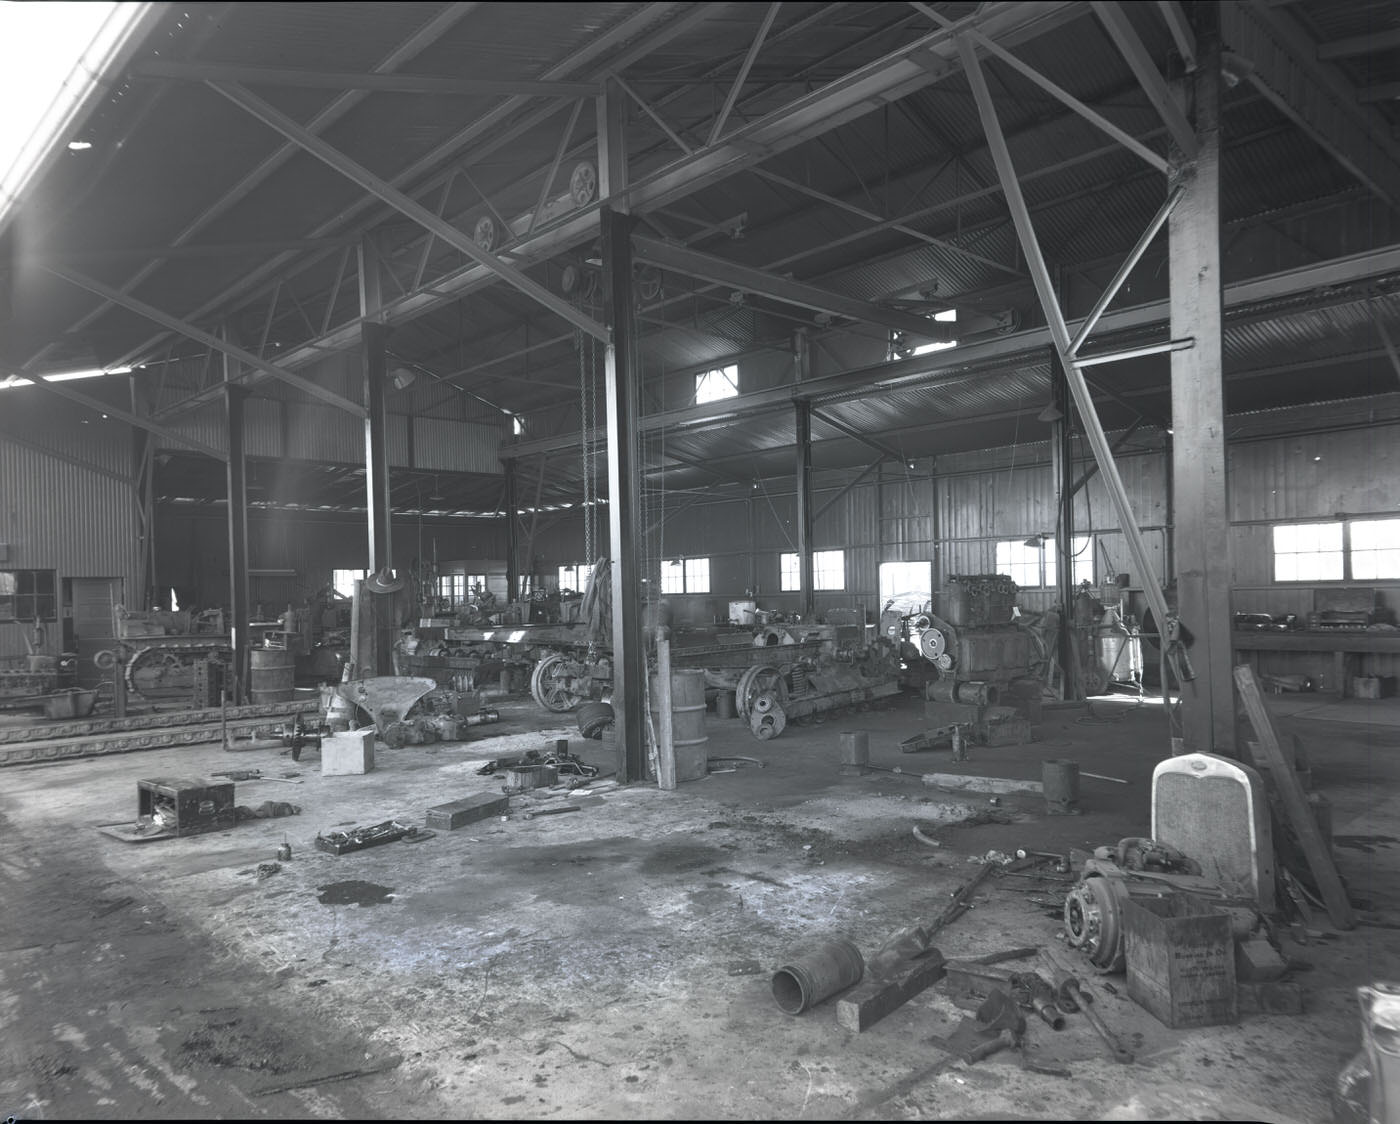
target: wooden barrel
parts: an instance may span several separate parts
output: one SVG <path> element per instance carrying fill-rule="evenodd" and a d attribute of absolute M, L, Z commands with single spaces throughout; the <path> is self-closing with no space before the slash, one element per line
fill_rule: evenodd
<path fill-rule="evenodd" d="M 253 705 L 292 701 L 294 692 L 295 659 L 293 651 L 281 649 L 255 648 L 251 650 L 250 685 L 250 699 Z"/>
<path fill-rule="evenodd" d="M 707 775 L 707 759 L 708 737 L 705 731 L 705 672 L 701 669 L 672 670 L 672 727 L 676 782 L 700 779 Z"/>

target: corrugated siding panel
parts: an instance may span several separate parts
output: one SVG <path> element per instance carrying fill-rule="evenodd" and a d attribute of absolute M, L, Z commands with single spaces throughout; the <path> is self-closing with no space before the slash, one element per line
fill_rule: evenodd
<path fill-rule="evenodd" d="M 283 403 L 261 398 L 249 398 L 245 404 L 244 427 L 244 455 L 278 458 L 285 455 L 283 436 Z"/>
<path fill-rule="evenodd" d="M 227 450 L 227 429 L 224 404 L 216 400 L 163 423 L 165 428 L 192 439 L 217 450 Z M 159 448 L 176 449 L 181 448 L 180 444 L 159 436 Z"/>
<path fill-rule="evenodd" d="M 288 402 L 285 407 L 288 412 L 288 431 L 290 435 L 289 456 L 301 459 L 356 464 L 363 463 L 365 456 L 365 431 L 363 421 L 341 410 L 326 406 Z"/>
<path fill-rule="evenodd" d="M 413 423 L 415 466 L 421 469 L 435 469 L 493 474 L 504 474 L 498 453 L 504 434 L 503 427 L 431 418 L 416 418 Z"/>
<path fill-rule="evenodd" d="M 138 527 L 134 495 L 131 484 L 0 438 L 0 482 L 4 482 L 0 510 L 0 540 L 9 544 L 9 557 L 4 568 L 54 569 L 60 582 L 69 577 L 122 577 L 129 599 L 136 589 Z M 115 471 L 127 455 L 122 450 L 126 427 L 113 427 L 109 434 L 88 425 L 83 431 L 94 430 L 92 440 L 73 450 L 74 440 L 52 442 L 69 455 L 101 463 Z M 0 657 L 26 653 L 20 629 L 0 628 Z M 50 647 L 55 649 L 61 632 L 50 626 Z M 56 433 L 48 430 L 42 437 L 52 439 Z"/>

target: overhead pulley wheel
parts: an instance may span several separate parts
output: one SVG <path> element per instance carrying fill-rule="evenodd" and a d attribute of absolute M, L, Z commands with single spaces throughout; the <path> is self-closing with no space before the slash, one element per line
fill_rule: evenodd
<path fill-rule="evenodd" d="M 662 287 L 662 272 L 654 266 L 644 264 L 639 267 L 635 275 L 635 282 L 638 296 L 643 300 L 650 301 L 657 299 L 661 295 Z"/>
<path fill-rule="evenodd" d="M 477 221 L 473 230 L 473 240 L 483 250 L 490 252 L 495 248 L 498 233 L 496 223 L 493 217 L 489 215 L 482 215 Z"/>
<path fill-rule="evenodd" d="M 592 201 L 595 195 L 598 181 L 596 168 L 591 162 L 583 161 L 575 166 L 570 177 L 570 195 L 574 203 L 581 207 Z"/>

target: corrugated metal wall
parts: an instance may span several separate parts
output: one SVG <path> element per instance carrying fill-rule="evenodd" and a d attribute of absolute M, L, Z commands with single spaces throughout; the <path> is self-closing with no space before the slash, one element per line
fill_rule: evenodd
<path fill-rule="evenodd" d="M 413 450 L 417 468 L 430 470 L 465 471 L 488 474 L 504 474 L 499 457 L 499 448 L 504 435 L 504 427 L 452 420 L 419 417 L 413 420 Z"/>
<path fill-rule="evenodd" d="M 5 394 L 3 425 L 0 429 L 0 541 L 8 545 L 8 557 L 0 569 L 55 569 L 60 591 L 64 579 L 76 577 L 121 577 L 129 600 L 139 597 L 139 525 L 135 494 L 131 481 L 133 453 L 128 426 L 20 393 Z M 0 658 L 26 654 L 21 628 L 0 623 Z M 48 627 L 47 648 L 59 651 L 63 631 L 56 621 Z"/>
<path fill-rule="evenodd" d="M 282 607 L 287 601 L 300 602 L 328 583 L 333 569 L 362 569 L 368 564 L 367 524 L 349 517 L 323 517 L 312 513 L 259 510 L 249 512 L 249 568 L 295 571 L 295 577 L 253 578 L 251 597 Z M 161 508 L 157 517 L 158 552 L 157 579 L 161 588 L 176 587 L 183 605 L 188 597 L 202 607 L 228 604 L 228 555 L 226 510 L 221 504 L 197 507 Z M 417 559 L 462 563 L 460 568 L 505 556 L 505 526 L 501 520 L 422 520 L 405 517 L 392 520 L 393 566 L 401 572 L 411 571 Z"/>
<path fill-rule="evenodd" d="M 935 475 L 922 460 L 913 470 L 889 465 L 836 499 L 814 523 L 814 549 L 845 549 L 848 583 L 845 592 L 816 594 L 817 607 L 863 604 L 876 608 L 880 562 L 938 560 L 943 574 L 989 572 L 995 568 L 996 543 L 1055 531 L 1056 515 L 1048 445 L 1042 443 L 937 458 Z M 1232 527 L 1233 601 L 1235 610 L 1303 614 L 1313 609 L 1314 585 L 1273 584 L 1271 521 L 1332 519 L 1336 513 L 1400 515 L 1400 424 L 1339 432 L 1255 440 L 1232 445 L 1229 452 Z M 707 556 L 711 559 L 711 594 L 670 597 L 676 621 L 706 621 L 726 611 L 729 600 L 756 595 L 764 607 L 794 612 L 801 604 L 797 594 L 779 593 L 779 553 L 795 550 L 795 497 L 770 482 L 744 500 L 693 502 L 690 496 L 672 497 L 666 508 L 674 513 L 648 550 L 653 557 Z M 1162 433 L 1137 434 L 1116 461 L 1156 574 L 1167 579 L 1170 483 Z M 1093 535 L 1097 582 L 1127 572 L 1134 590 L 1142 587 L 1104 483 L 1096 473 L 1075 498 L 1076 533 Z M 536 552 L 552 564 L 580 560 L 583 541 L 575 523 L 549 529 L 535 544 Z M 1278 669 L 1331 671 L 1329 657 L 1269 656 Z M 820 474 L 814 494 L 815 511 L 841 492 L 842 476 Z M 1054 590 L 1024 589 L 1020 604 L 1032 611 L 1050 606 Z M 1400 602 L 1400 582 L 1367 582 L 1393 610 Z M 1376 656 L 1366 666 L 1372 674 L 1400 674 L 1400 660 Z M 1076 449 L 1075 476 L 1082 476 L 1092 461 Z M 940 531 L 937 544 L 930 542 L 936 521 Z"/>
<path fill-rule="evenodd" d="M 363 464 L 365 453 L 364 421 L 334 407 L 304 402 L 288 402 L 264 398 L 249 398 L 245 418 L 245 453 L 249 456 L 311 460 L 348 464 Z M 505 427 L 450 419 L 411 416 L 392 412 L 387 416 L 388 454 L 391 466 L 503 475 L 498 453 Z M 167 423 L 171 429 L 221 451 L 227 448 L 225 411 L 222 401 L 210 403 Z M 178 448 L 176 444 L 162 439 L 161 448 Z"/>

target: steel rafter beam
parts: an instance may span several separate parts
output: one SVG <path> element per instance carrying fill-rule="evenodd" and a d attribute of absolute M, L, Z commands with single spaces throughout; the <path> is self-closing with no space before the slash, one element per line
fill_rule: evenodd
<path fill-rule="evenodd" d="M 959 50 L 979 114 L 1049 330 L 1082 423 L 1116 511 L 1125 538 L 1144 587 L 1144 595 L 1158 622 L 1171 620 L 1162 589 L 1084 377 L 1071 350 L 1071 338 L 1056 296 L 1054 284 L 1042 255 L 987 85 L 970 40 L 959 40 Z M 1182 115 L 1182 123 L 1191 133 L 1191 151 L 1196 151 L 1195 134 Z"/>
<path fill-rule="evenodd" d="M 570 74 L 622 43 L 632 43 L 615 65 L 627 66 L 701 21 L 716 5 L 702 4 L 640 39 L 645 31 L 680 5 L 673 0 L 655 0 L 588 40 L 587 44 L 540 76 L 547 81 Z M 394 181 L 397 186 L 417 180 L 456 152 L 469 145 L 530 101 L 517 95 L 504 100 L 398 175 Z M 375 69 L 380 72 L 395 69 L 438 40 L 446 29 L 478 5 L 474 3 L 458 3 L 438 14 Z M 282 274 L 294 255 L 281 253 L 208 300 L 190 315 L 193 320 L 209 316 L 248 294 L 256 286 Z M 301 148 L 290 143 L 279 149 L 208 212 L 195 219 L 195 229 L 203 226 L 240 199 Z M 376 201 L 366 194 L 311 231 L 312 238 L 341 232 Z M 368 95 L 353 90 L 337 98 L 307 126 L 317 130 L 325 128 Z M 347 350 L 358 345 L 358 327 L 354 321 L 341 327 L 346 336 L 330 350 Z M 323 358 L 326 350 L 312 344 L 299 354 L 293 366 Z M 514 136 L 513 131 L 478 148 L 475 156 L 479 161 Z M 126 362 L 155 346 L 162 338 L 158 336 L 128 351 Z M 455 171 L 470 179 L 461 168 L 442 172 L 423 188 L 430 191 Z M 138 284 L 158 262 L 125 286 Z M 370 225 L 364 222 L 353 235 L 356 239 Z M 560 102 L 544 108 L 543 114 L 555 112 Z M 437 303 L 446 303 L 451 298 L 442 295 Z M 531 116 L 532 123 L 543 118 Z"/>
<path fill-rule="evenodd" d="M 812 416 L 847 436 L 856 440 L 882 455 L 882 458 L 892 459 L 903 463 L 904 457 L 902 453 L 867 435 L 863 434 L 842 422 L 814 408 L 811 412 Z"/>
<path fill-rule="evenodd" d="M 183 62 L 149 59 L 139 63 L 129 72 L 133 78 L 205 82 L 231 82 L 311 89 L 356 90 L 385 93 L 480 96 L 515 95 L 530 97 L 576 98 L 597 95 L 597 83 L 539 80 L 505 80 L 377 73 L 321 72 L 287 68 L 252 67 L 200 62 Z"/>
<path fill-rule="evenodd" d="M 1196 68 L 1196 37 L 1181 7 L 1179 0 L 1157 0 L 1157 5 L 1164 21 L 1170 32 L 1178 52 L 1188 72 Z"/>
<path fill-rule="evenodd" d="M 859 117 L 890 100 L 896 100 L 956 72 L 951 32 L 940 29 L 920 38 L 743 126 L 719 141 L 634 180 L 625 192 L 625 205 L 632 214 L 643 214 L 671 205 L 717 181 Z M 956 28 L 975 25 L 999 41 L 1017 43 L 1041 34 L 1073 15 L 1076 5 L 1060 0 L 1043 4 L 1027 0 L 995 5 L 964 18 Z M 431 292 L 414 293 L 385 305 L 387 323 L 402 323 L 494 281 L 491 272 L 472 264 L 435 281 Z M 599 235 L 597 202 L 511 246 L 517 260 L 538 260 L 573 248 Z M 358 327 L 348 323 L 283 355 L 283 362 L 295 366 L 354 345 Z"/>
<path fill-rule="evenodd" d="M 1101 294 L 1090 312 L 1081 324 L 1070 346 L 1071 353 L 1076 355 L 1087 339 L 1131 272 L 1172 214 L 1182 197 L 1182 190 L 1178 187 L 1171 192 Z"/>
<path fill-rule="evenodd" d="M 176 247 L 184 245 L 201 230 L 240 202 L 277 170 L 299 149 L 288 143 L 278 149 L 261 162 L 212 205 L 195 217 L 170 243 Z M 443 33 L 478 5 L 474 1 L 449 5 L 393 51 L 375 68 L 375 72 L 390 73 L 439 40 Z M 326 128 L 341 118 L 368 95 L 364 92 L 350 91 L 335 99 L 312 119 L 308 127 L 318 130 Z M 123 291 L 132 291 L 161 267 L 162 259 L 154 258 L 121 285 Z M 79 331 L 94 322 L 110 305 L 103 304 L 94 309 L 68 329 L 68 334 Z M 193 314 L 191 319 L 200 319 L 212 313 L 220 302 L 208 302 Z M 134 350 L 139 352 L 154 346 L 164 337 L 163 333 Z M 328 226 L 315 232 L 311 237 L 321 237 L 333 232 Z M 292 251 L 272 259 L 280 263 L 290 259 Z M 36 361 L 48 352 L 46 348 L 28 361 Z"/>
<path fill-rule="evenodd" d="M 1195 134 L 1121 5 L 1105 0 L 1091 0 L 1091 5 L 1112 40 L 1137 78 L 1149 100 L 1165 124 L 1173 140 L 1188 158 L 1193 158 L 1196 150 Z"/>
<path fill-rule="evenodd" d="M 680 245 L 633 235 L 634 259 L 674 272 L 768 297 L 790 304 L 866 322 L 929 340 L 945 341 L 951 338 L 950 326 L 925 317 L 892 309 L 724 259 Z"/>
<path fill-rule="evenodd" d="M 302 391 L 308 395 L 360 417 L 365 416 L 364 407 L 324 387 L 268 361 L 170 314 L 164 312 L 134 297 L 72 270 L 56 267 L 45 267 L 45 271 L 118 305 L 163 325 L 173 331 L 199 342 Z M 211 388 L 209 397 L 218 397 L 224 389 L 221 385 Z"/>
<path fill-rule="evenodd" d="M 752 173 L 774 184 L 780 184 L 810 198 L 880 224 L 880 229 L 893 229 L 932 246 L 958 254 L 1019 278 L 1026 277 L 1022 271 L 968 249 L 925 233 L 900 221 L 890 221 L 884 216 L 802 184 L 797 181 L 762 168 L 753 168 Z"/>
<path fill-rule="evenodd" d="M 810 398 L 814 403 L 831 402 L 897 388 L 949 383 L 977 377 L 976 370 L 989 365 L 1008 365 L 1018 361 L 1043 362 L 1044 348 L 1052 343 L 1049 328 L 1040 327 L 943 351 L 770 388 L 699 406 L 683 407 L 643 416 L 638 423 L 642 429 L 699 430 L 766 413 L 788 409 L 794 397 Z M 1400 275 L 1400 243 L 1354 255 L 1229 284 L 1224 287 L 1224 307 L 1237 313 L 1317 292 Z M 1168 301 L 1162 300 L 1105 314 L 1100 321 L 1101 336 L 1168 325 Z M 526 440 L 501 451 L 503 457 L 524 457 L 560 451 L 578 445 L 578 431 L 558 437 Z M 594 430 L 589 440 L 605 441 L 606 434 Z"/>
<path fill-rule="evenodd" d="M 32 385 L 46 392 L 80 405 L 100 415 L 106 415 L 114 418 L 220 461 L 228 461 L 226 453 L 129 411 L 108 404 L 96 398 L 75 390 L 63 383 L 52 383 L 35 374 L 26 374 Z"/>
<path fill-rule="evenodd" d="M 713 123 L 706 145 L 714 145 L 723 133 L 723 129 L 736 103 L 752 67 L 781 6 L 780 0 L 775 0 L 769 6 L 727 95 L 720 112 Z"/>
<path fill-rule="evenodd" d="M 1386 30 L 1377 30 L 1364 35 L 1345 38 L 1324 43 L 1317 47 L 1317 59 L 1330 60 L 1393 50 L 1400 47 L 1400 28 L 1393 28 Z"/>
<path fill-rule="evenodd" d="M 607 342 L 609 335 L 606 328 L 501 258 L 482 249 L 472 237 L 357 163 L 310 131 L 239 85 L 226 83 L 209 83 L 210 87 L 317 158 L 361 188 L 411 219 L 497 277 L 600 341 Z"/>
<path fill-rule="evenodd" d="M 1375 109 L 1357 104 L 1357 89 L 1331 64 L 1313 60 L 1313 41 L 1290 14 L 1255 3 L 1232 2 L 1220 5 L 1222 36 L 1247 66 L 1247 79 L 1256 90 L 1390 207 L 1400 206 L 1400 146 L 1391 137 L 1389 122 Z"/>
<path fill-rule="evenodd" d="M 979 32 L 968 32 L 979 46 L 1005 63 L 1080 116 L 1113 138 L 1163 174 L 1167 171 L 1167 159 L 1153 151 L 1130 134 L 1005 49 Z M 948 27 L 953 21 L 919 0 L 910 0 L 911 5 L 941 26 Z"/>

